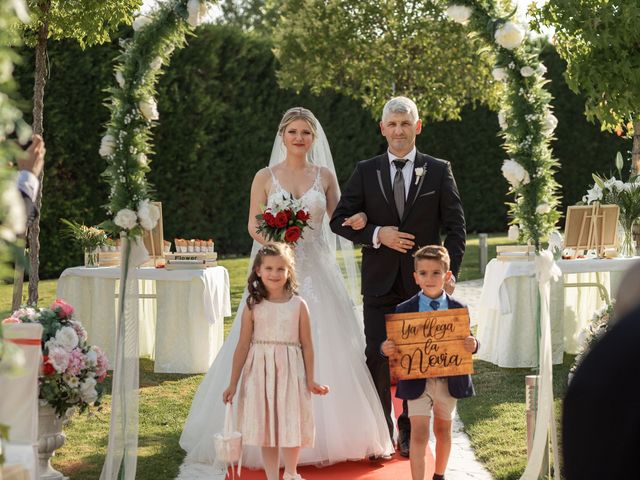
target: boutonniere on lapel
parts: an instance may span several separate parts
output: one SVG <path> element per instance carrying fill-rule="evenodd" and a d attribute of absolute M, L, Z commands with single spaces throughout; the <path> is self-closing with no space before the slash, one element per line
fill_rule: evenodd
<path fill-rule="evenodd" d="M 417 185 L 421 178 L 421 177 L 425 175 L 426 171 L 427 170 L 423 167 L 417 167 L 414 169 L 415 179 L 415 185 Z"/>

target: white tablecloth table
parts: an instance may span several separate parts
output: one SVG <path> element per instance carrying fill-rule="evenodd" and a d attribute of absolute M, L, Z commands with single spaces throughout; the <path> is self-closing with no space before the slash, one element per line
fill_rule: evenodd
<path fill-rule="evenodd" d="M 225 267 L 218 266 L 214 268 L 186 270 L 170 270 L 150 268 L 140 268 L 133 272 L 139 283 L 138 313 L 141 356 L 148 356 L 155 360 L 155 372 L 166 373 L 202 373 L 207 371 L 223 342 L 224 326 L 224 317 L 231 315 L 229 277 Z M 115 357 L 117 297 L 120 274 L 120 267 L 103 267 L 95 268 L 73 267 L 65 270 L 58 281 L 57 295 L 75 307 L 77 316 L 87 330 L 89 343 L 101 347 L 112 362 Z"/>
<path fill-rule="evenodd" d="M 522 261 L 503 262 L 493 258 L 486 267 L 482 293 L 478 307 L 479 317 L 477 336 L 482 346 L 475 357 L 503 367 L 535 367 L 538 363 L 538 334 L 536 320 L 539 303 L 538 286 L 535 276 L 534 262 Z M 580 347 L 580 335 L 597 309 L 603 307 L 604 303 L 597 288 L 583 284 L 590 283 L 599 283 L 607 289 L 610 298 L 614 295 L 623 274 L 639 258 L 561 260 L 557 262 L 563 274 L 559 280 L 551 284 L 551 327 L 553 364 L 561 364 L 564 352 L 576 354 Z M 580 287 L 564 288 L 567 283 L 581 283 Z"/>

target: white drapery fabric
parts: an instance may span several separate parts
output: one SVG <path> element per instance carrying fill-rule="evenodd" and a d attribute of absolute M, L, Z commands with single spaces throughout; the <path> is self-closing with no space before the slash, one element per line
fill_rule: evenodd
<path fill-rule="evenodd" d="M 37 453 L 38 435 L 38 375 L 42 361 L 41 342 L 43 327 L 38 323 L 24 323 L 20 324 L 4 324 L 3 333 L 6 342 L 11 342 L 20 348 L 24 354 L 25 360 L 24 373 L 16 377 L 10 377 L 6 375 L 0 375 L 0 390 L 1 394 L 0 409 L 0 423 L 9 426 L 9 441 L 4 444 L 5 448 L 6 464 L 20 464 L 28 471 L 30 479 L 34 480 L 38 479 L 38 457 Z"/>
<path fill-rule="evenodd" d="M 537 480 L 541 473 L 549 439 L 551 440 L 554 464 L 554 480 L 560 480 L 560 465 L 558 455 L 558 450 L 553 398 L 553 376 L 551 338 L 550 305 L 550 283 L 552 278 L 557 279 L 562 273 L 560 269 L 555 262 L 552 254 L 548 249 L 537 254 L 535 261 L 536 277 L 538 282 L 540 297 L 540 308 L 539 377 L 537 396 L 537 413 L 531 454 L 521 480 Z"/>
<path fill-rule="evenodd" d="M 139 354 L 137 289 L 139 284 L 132 271 L 149 258 L 140 236 L 130 239 L 123 236 L 120 289 L 116 354 L 113 377 L 112 392 L 112 404 L 108 448 L 100 480 L 135 480 L 137 463 L 139 388 Z"/>

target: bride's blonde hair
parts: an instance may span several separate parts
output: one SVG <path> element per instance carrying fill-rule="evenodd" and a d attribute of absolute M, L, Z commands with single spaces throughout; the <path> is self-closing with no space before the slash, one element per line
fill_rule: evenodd
<path fill-rule="evenodd" d="M 291 247 L 284 243 L 268 243 L 261 247 L 256 254 L 248 280 L 248 295 L 246 302 L 249 309 L 253 309 L 253 307 L 267 297 L 267 290 L 257 272 L 266 256 L 279 256 L 283 258 L 287 267 L 288 273 L 288 277 L 284 287 L 285 291 L 291 295 L 296 294 L 297 285 L 294 255 Z"/>
<path fill-rule="evenodd" d="M 303 120 L 308 123 L 313 135 L 314 139 L 317 138 L 317 120 L 311 111 L 302 107 L 295 107 L 286 111 L 281 120 L 278 130 L 278 134 L 282 136 L 287 126 L 294 121 L 299 120 Z"/>

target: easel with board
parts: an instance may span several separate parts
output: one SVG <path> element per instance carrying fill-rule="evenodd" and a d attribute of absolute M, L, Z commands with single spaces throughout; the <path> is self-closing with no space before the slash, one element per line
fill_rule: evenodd
<path fill-rule="evenodd" d="M 581 206 L 569 206 L 566 219 L 564 248 L 573 249 L 572 259 L 586 251 L 595 250 L 598 257 L 602 257 L 605 249 L 609 247 L 615 247 L 616 241 L 616 230 L 619 214 L 619 205 L 602 205 L 597 202 L 591 205 Z"/>

